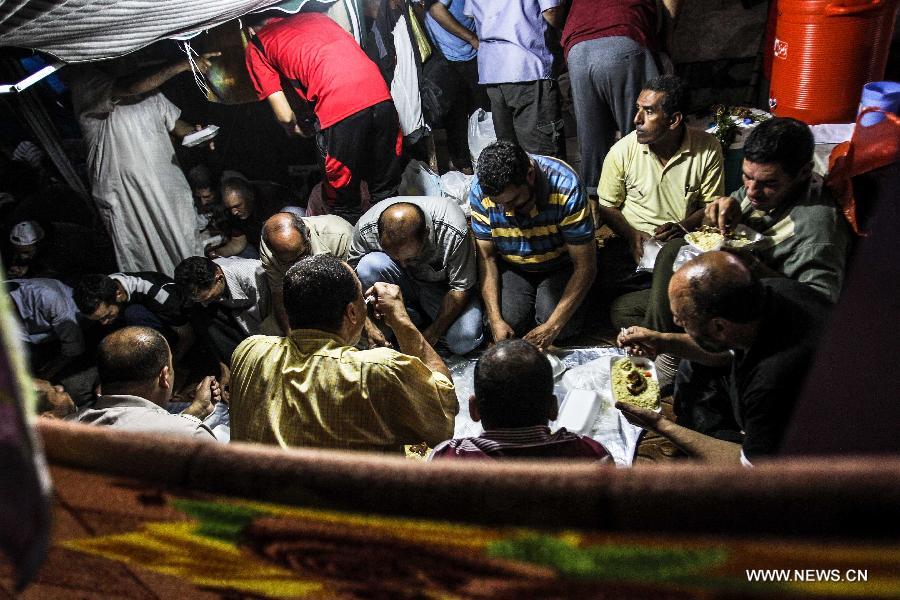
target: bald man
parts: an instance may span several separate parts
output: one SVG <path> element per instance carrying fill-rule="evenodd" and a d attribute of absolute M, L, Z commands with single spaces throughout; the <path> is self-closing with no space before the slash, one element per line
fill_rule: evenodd
<path fill-rule="evenodd" d="M 676 324 L 684 328 L 685 333 L 662 333 L 639 327 L 626 328 L 617 341 L 633 354 L 652 356 L 666 352 L 683 359 L 675 383 L 675 408 L 678 424 L 653 411 L 621 403 L 615 404 L 631 422 L 668 438 L 690 455 L 710 462 L 751 464 L 754 460 L 777 453 L 813 359 L 827 309 L 824 297 L 808 286 L 786 278 L 758 279 L 739 258 L 726 252 L 708 252 L 683 265 L 671 279 L 668 294 Z"/>
<path fill-rule="evenodd" d="M 353 227 L 347 220 L 335 215 L 327 215 L 303 217 L 291 212 L 279 212 L 268 219 L 263 226 L 260 247 L 260 257 L 272 294 L 273 310 L 278 324 L 285 335 L 290 330 L 287 314 L 284 307 L 283 290 L 283 279 L 288 269 L 301 259 L 307 256 L 322 254 L 331 254 L 343 260 L 347 260 L 350 243 L 353 233 Z"/>
<path fill-rule="evenodd" d="M 93 403 L 79 410 L 75 418 L 79 422 L 116 428 L 129 431 L 160 433 L 195 437 L 204 440 L 218 440 L 213 430 L 224 433 L 222 441 L 227 441 L 227 407 L 222 403 L 223 410 L 217 408 L 221 399 L 220 386 L 214 377 L 205 377 L 196 388 L 193 401 L 181 414 L 172 414 L 168 410 L 173 391 L 174 371 L 171 352 L 165 339 L 158 331 L 145 327 L 125 327 L 114 332 L 103 339 L 98 349 L 98 369 L 101 385 L 101 396 Z"/>
<path fill-rule="evenodd" d="M 477 271 L 474 237 L 460 208 L 446 199 L 434 197 L 398 197 L 377 203 L 363 215 L 354 228 L 348 261 L 356 270 L 365 289 L 380 281 L 394 283 L 400 287 L 408 313 L 432 347 L 442 339 L 453 354 L 465 354 L 480 346 L 483 339 L 481 302 L 474 290 L 477 284 Z M 365 326 L 370 344 L 385 345 L 389 343 L 370 319 Z"/>

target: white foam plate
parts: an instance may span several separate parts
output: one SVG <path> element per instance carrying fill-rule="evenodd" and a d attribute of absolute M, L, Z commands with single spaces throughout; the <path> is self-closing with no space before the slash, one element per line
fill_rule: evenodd
<path fill-rule="evenodd" d="M 602 400 L 598 393 L 590 390 L 573 389 L 567 393 L 560 407 L 559 415 L 555 423 L 555 428 L 565 427 L 568 431 L 584 435 L 589 435 L 599 412 L 601 408 Z"/>
<path fill-rule="evenodd" d="M 181 144 L 186 147 L 192 147 L 213 139 L 218 134 L 219 127 L 215 125 L 210 125 L 200 130 L 192 133 L 184 137 Z"/>

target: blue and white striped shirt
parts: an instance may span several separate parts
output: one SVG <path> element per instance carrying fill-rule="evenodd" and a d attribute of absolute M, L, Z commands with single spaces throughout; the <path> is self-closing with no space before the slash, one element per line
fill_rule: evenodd
<path fill-rule="evenodd" d="M 483 193 L 477 177 L 472 182 L 469 199 L 472 213 L 472 228 L 477 240 L 492 240 L 500 256 L 510 264 L 527 272 L 551 272 L 570 263 L 567 245 L 578 245 L 593 242 L 594 229 L 585 191 L 577 175 L 571 167 L 563 161 L 548 156 L 530 155 L 536 166 L 536 177 L 534 189 L 536 202 L 529 215 L 506 211 Z"/>

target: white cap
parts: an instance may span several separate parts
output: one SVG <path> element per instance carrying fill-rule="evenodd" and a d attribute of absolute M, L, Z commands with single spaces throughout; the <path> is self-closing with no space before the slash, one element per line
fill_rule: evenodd
<path fill-rule="evenodd" d="M 44 238 L 44 232 L 40 225 L 34 221 L 25 221 L 17 224 L 13 227 L 9 237 L 12 244 L 20 246 L 25 246 L 34 244 L 40 241 Z"/>

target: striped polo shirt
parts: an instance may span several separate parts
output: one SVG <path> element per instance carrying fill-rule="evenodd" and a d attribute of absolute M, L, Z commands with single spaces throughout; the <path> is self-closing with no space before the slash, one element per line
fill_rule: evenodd
<path fill-rule="evenodd" d="M 536 166 L 535 194 L 536 202 L 529 215 L 506 211 L 483 194 L 477 176 L 470 187 L 471 225 L 477 240 L 492 240 L 499 255 L 510 264 L 527 272 L 549 272 L 569 264 L 567 244 L 577 245 L 592 242 L 594 235 L 593 224 L 585 192 L 578 177 L 571 167 L 561 160 L 546 156 L 530 155 Z"/>

